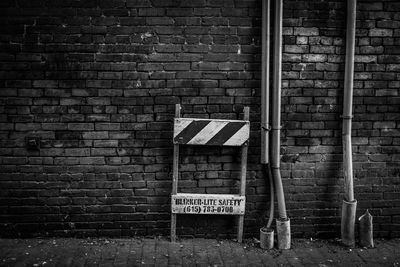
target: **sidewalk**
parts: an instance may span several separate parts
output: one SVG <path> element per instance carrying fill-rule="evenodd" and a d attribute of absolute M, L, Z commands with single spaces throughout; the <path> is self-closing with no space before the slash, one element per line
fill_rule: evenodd
<path fill-rule="evenodd" d="M 110 239 L 106 238 L 86 239 L 49 238 L 44 239 L 0 239 L 0 266 L 321 266 L 400 266 L 400 239 L 386 240 L 376 240 L 376 249 L 357 248 L 353 249 L 344 248 L 336 241 L 300 239 L 293 240 L 291 250 L 283 251 L 276 250 L 266 251 L 262 250 L 252 241 L 242 244 L 227 240 L 199 239 L 187 239 L 172 243 L 165 239 Z"/>

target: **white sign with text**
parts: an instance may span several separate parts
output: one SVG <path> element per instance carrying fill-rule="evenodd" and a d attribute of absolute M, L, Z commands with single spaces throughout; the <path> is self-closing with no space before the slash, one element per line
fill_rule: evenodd
<path fill-rule="evenodd" d="M 245 196 L 242 196 L 230 194 L 199 194 L 179 193 L 172 196 L 171 200 L 172 208 L 172 213 L 189 214 L 209 214 L 232 215 L 243 215 L 245 212 Z"/>

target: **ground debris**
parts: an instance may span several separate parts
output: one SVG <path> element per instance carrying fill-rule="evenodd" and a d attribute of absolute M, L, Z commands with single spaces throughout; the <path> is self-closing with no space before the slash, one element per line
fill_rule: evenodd
<path fill-rule="evenodd" d="M 375 266 L 379 265 L 400 267 L 400 239 L 384 240 L 376 243 L 380 244 L 375 249 L 354 248 L 350 249 L 333 240 L 303 239 L 292 239 L 292 250 L 280 250 L 276 248 L 266 250 L 259 248 L 259 241 L 255 238 L 244 239 L 244 243 L 238 243 L 231 240 L 195 239 L 180 239 L 177 243 L 172 243 L 165 238 L 135 238 L 123 239 L 101 238 L 79 239 L 53 238 L 51 239 L 0 239 L 0 247 L 5 249 L 0 249 L 0 266 L 50 266 L 59 265 L 68 266 L 85 264 L 89 266 L 97 265 L 108 266 L 114 262 L 120 263 L 123 258 L 136 265 L 157 266 L 159 260 L 160 266 L 181 266 L 181 264 L 204 266 L 259 266 L 263 265 L 284 266 L 292 265 L 297 266 L 348 266 Z M 38 248 L 38 242 L 42 242 Z M 43 258 L 45 254 L 48 258 Z"/>

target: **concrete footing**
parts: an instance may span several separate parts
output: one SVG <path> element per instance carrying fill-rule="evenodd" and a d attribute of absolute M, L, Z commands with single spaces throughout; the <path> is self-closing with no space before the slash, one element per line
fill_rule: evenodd
<path fill-rule="evenodd" d="M 356 214 L 357 201 L 356 200 L 350 201 L 343 200 L 342 208 L 341 229 L 341 236 L 342 244 L 346 246 L 353 247 L 355 246 L 355 240 L 354 229 Z"/>
<path fill-rule="evenodd" d="M 272 249 L 274 246 L 274 229 L 264 227 L 260 229 L 260 247 L 263 249 Z"/>
<path fill-rule="evenodd" d="M 359 223 L 359 236 L 360 242 L 359 242 L 362 247 L 372 248 L 374 247 L 373 234 L 373 218 L 371 214 L 370 214 L 368 210 L 366 210 L 366 212 L 358 219 Z"/>
<path fill-rule="evenodd" d="M 291 247 L 291 236 L 290 223 L 290 219 L 288 218 L 284 219 L 276 219 L 277 232 L 278 246 L 279 249 L 284 249 L 284 250 L 292 248 Z"/>

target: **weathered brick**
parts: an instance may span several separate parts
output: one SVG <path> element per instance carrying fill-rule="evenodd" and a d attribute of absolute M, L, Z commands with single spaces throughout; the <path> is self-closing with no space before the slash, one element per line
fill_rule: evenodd
<path fill-rule="evenodd" d="M 91 148 L 91 150 L 90 154 L 93 156 L 117 156 L 115 148 Z"/>
<path fill-rule="evenodd" d="M 40 130 L 41 128 L 41 124 L 37 123 L 16 123 L 15 126 L 15 130 L 18 131 L 29 131 Z"/>
<path fill-rule="evenodd" d="M 86 165 L 104 165 L 105 163 L 105 161 L 103 157 L 85 157 L 87 156 L 79 158 L 79 164 Z"/>
<path fill-rule="evenodd" d="M 82 138 L 85 139 L 107 139 L 109 137 L 108 132 L 103 131 L 99 131 L 95 132 L 91 131 L 93 132 L 83 132 L 82 134 Z"/>
<path fill-rule="evenodd" d="M 314 45 L 310 46 L 310 51 L 311 53 L 322 54 L 326 53 L 327 54 L 334 54 L 335 52 L 336 47 L 335 46 L 319 45 Z"/>
<path fill-rule="evenodd" d="M 94 124 L 92 123 L 68 123 L 68 130 L 78 131 L 93 130 L 94 130 Z"/>
<path fill-rule="evenodd" d="M 96 147 L 117 147 L 118 145 L 118 140 L 96 140 L 93 142 L 93 146 Z"/>
<path fill-rule="evenodd" d="M 365 55 L 356 55 L 355 58 L 355 62 L 366 63 L 374 63 L 372 62 L 376 63 L 377 61 L 377 56 L 373 55 L 363 56 Z"/>
<path fill-rule="evenodd" d="M 58 86 L 58 81 L 52 80 L 35 80 L 33 83 L 33 87 L 40 88 L 57 88 Z"/>
<path fill-rule="evenodd" d="M 120 129 L 120 123 L 95 123 L 95 129 L 100 131 L 105 130 L 111 130 L 115 131 Z"/>
<path fill-rule="evenodd" d="M 306 62 L 323 62 L 327 61 L 327 56 L 323 54 L 306 54 L 302 56 L 302 59 Z"/>
<path fill-rule="evenodd" d="M 314 27 L 307 28 L 303 27 L 295 27 L 294 30 L 294 35 L 311 36 L 315 36 L 319 34 L 319 29 Z"/>
<path fill-rule="evenodd" d="M 375 29 L 370 29 L 369 32 L 369 36 L 374 37 L 379 37 L 392 36 L 393 34 L 393 30 L 389 29 L 383 29 L 373 28 Z"/>
<path fill-rule="evenodd" d="M 89 156 L 90 154 L 90 148 L 69 148 L 65 149 L 65 156 L 76 157 L 80 157 Z"/>
<path fill-rule="evenodd" d="M 284 50 L 284 52 L 289 53 L 305 53 L 309 52 L 309 47 L 306 45 L 285 45 Z"/>

